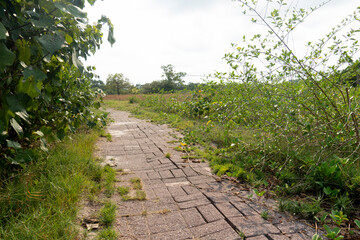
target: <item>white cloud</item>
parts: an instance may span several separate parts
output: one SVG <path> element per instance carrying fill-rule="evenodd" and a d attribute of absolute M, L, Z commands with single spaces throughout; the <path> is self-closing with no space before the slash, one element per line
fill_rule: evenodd
<path fill-rule="evenodd" d="M 112 48 L 106 41 L 106 29 L 104 29 L 105 34 L 104 43 L 96 54 L 88 59 L 87 64 L 96 66 L 97 72 L 104 81 L 109 73 L 122 73 L 134 83 L 143 83 L 161 79 L 161 65 L 174 64 L 175 70 L 185 72 L 191 75 L 199 75 L 212 73 L 217 70 L 227 71 L 228 67 L 222 59 L 225 53 L 231 51 L 229 43 L 241 41 L 244 34 L 251 35 L 264 28 L 250 23 L 249 18 L 242 15 L 239 4 L 228 0 L 107 0 L 105 1 L 97 1 L 94 6 L 86 8 L 90 21 L 95 21 L 102 15 L 109 17 L 115 26 L 115 36 L 117 41 Z M 314 14 L 313 19 L 309 18 L 310 26 L 304 24 L 293 37 L 297 39 L 296 44 L 307 42 L 307 38 L 318 39 L 318 33 L 328 25 L 330 20 L 339 21 L 333 16 L 335 12 L 341 18 L 348 9 L 354 9 L 354 2 L 349 0 L 339 4 L 338 4 L 328 5 Z M 189 76 L 186 81 L 199 81 L 199 78 Z"/>

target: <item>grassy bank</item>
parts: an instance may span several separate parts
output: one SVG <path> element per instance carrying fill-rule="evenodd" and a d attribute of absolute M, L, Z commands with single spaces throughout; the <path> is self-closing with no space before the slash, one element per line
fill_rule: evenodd
<path fill-rule="evenodd" d="M 33 163 L 25 168 L 13 173 L 11 177 L 7 179 L 1 179 L 0 186 L 0 239 L 75 239 L 78 233 L 75 227 L 76 217 L 79 201 L 82 195 L 94 186 L 101 175 L 101 169 L 97 164 L 93 156 L 94 145 L 99 136 L 99 132 L 94 130 L 90 132 L 84 132 L 73 135 L 62 142 L 54 144 L 50 149 L 48 154 L 38 152 Z"/>

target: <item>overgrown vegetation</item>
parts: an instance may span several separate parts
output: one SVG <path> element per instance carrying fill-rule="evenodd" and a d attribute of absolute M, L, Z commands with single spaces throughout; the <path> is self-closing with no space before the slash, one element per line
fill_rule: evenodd
<path fill-rule="evenodd" d="M 315 43 L 307 42 L 308 54 L 302 57 L 296 56 L 292 50 L 286 43 L 289 36 L 303 20 L 317 8 L 310 10 L 286 8 L 285 1 L 240 1 L 243 8 L 254 16 L 253 22 L 260 21 L 270 29 L 266 34 L 258 34 L 248 41 L 245 37 L 243 43 L 233 44 L 234 52 L 225 55 L 225 59 L 233 70 L 229 73 L 216 73 L 217 82 L 209 81 L 188 95 L 175 95 L 169 98 L 159 95 L 149 96 L 137 106 L 131 106 L 133 113 L 161 121 L 166 121 L 179 128 L 185 130 L 184 142 L 189 145 L 196 143 L 203 144 L 207 152 L 206 156 L 215 173 L 234 177 L 255 187 L 265 189 L 287 199 L 282 202 L 281 208 L 312 219 L 332 210 L 348 216 L 350 220 L 344 220 L 350 229 L 355 227 L 354 218 L 359 218 L 360 190 L 360 153 L 359 108 L 360 92 L 357 82 L 359 78 L 358 72 L 359 30 L 355 30 L 351 26 L 358 28 L 360 8 L 357 9 L 322 39 Z M 264 15 L 258 10 L 262 7 L 266 7 L 268 15 Z M 291 200 L 295 195 L 297 200 Z"/>

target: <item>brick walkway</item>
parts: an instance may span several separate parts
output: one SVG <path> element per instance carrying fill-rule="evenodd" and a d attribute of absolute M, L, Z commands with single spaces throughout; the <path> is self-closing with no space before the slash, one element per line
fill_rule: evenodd
<path fill-rule="evenodd" d="M 255 199 L 249 199 L 250 192 L 228 181 L 220 181 L 217 177 L 212 175 L 207 163 L 184 163 L 180 156 L 183 154 L 172 149 L 180 143 L 168 143 L 175 138 L 170 136 L 178 133 L 164 125 L 157 125 L 134 118 L 128 118 L 130 113 L 110 110 L 110 117 L 115 121 L 107 128 L 112 137 L 112 142 L 102 142 L 98 144 L 100 155 L 108 160 L 113 159 L 116 164 L 115 168 L 122 169 L 128 173 L 121 176 L 117 184 L 134 177 L 140 177 L 147 197 L 145 201 L 117 201 L 117 218 L 115 226 L 122 239 L 239 239 L 244 236 L 248 239 L 268 240 L 297 239 L 310 239 L 314 233 L 313 229 L 302 223 L 292 221 L 287 217 L 272 210 L 271 206 L 277 205 L 274 201 L 266 200 L 268 208 Z M 266 210 L 270 213 L 267 221 L 260 214 Z M 171 154 L 169 159 L 165 157 L 166 152 Z"/>

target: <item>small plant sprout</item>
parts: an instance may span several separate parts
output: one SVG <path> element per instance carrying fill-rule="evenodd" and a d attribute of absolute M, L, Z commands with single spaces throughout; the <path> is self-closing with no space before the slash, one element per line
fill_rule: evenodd
<path fill-rule="evenodd" d="M 165 157 L 169 159 L 171 158 L 171 154 L 170 153 L 166 153 Z"/>
<path fill-rule="evenodd" d="M 326 212 L 324 215 L 323 213 L 323 216 L 319 219 L 318 217 L 314 216 L 314 217 L 316 221 L 322 223 L 320 224 L 324 224 L 328 215 Z"/>
<path fill-rule="evenodd" d="M 344 238 L 344 236 L 340 235 L 339 235 L 341 231 L 342 230 L 338 227 L 333 228 L 335 229 L 331 229 L 329 226 L 325 225 L 324 224 L 324 228 L 327 233 L 325 236 L 326 237 L 330 239 L 336 240 L 340 240 Z"/>
<path fill-rule="evenodd" d="M 266 209 L 265 211 L 261 212 L 261 214 L 260 214 L 263 219 L 267 220 L 269 217 L 269 213 Z"/>
<path fill-rule="evenodd" d="M 350 220 L 348 219 L 346 214 L 342 214 L 344 213 L 341 211 L 332 211 L 332 214 L 331 212 L 330 216 L 335 223 L 339 226 L 345 221 L 346 221 Z"/>

